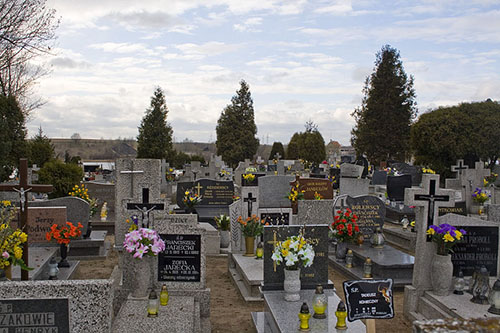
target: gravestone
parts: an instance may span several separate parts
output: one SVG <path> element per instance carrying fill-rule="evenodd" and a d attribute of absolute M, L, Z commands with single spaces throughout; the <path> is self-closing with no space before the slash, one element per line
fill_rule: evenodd
<path fill-rule="evenodd" d="M 204 207 L 226 206 L 230 205 L 233 201 L 234 189 L 234 185 L 232 181 L 220 181 L 208 179 L 200 179 L 194 182 L 179 182 L 177 185 L 177 203 L 180 208 L 186 208 L 182 200 L 184 196 L 185 191 L 192 189 L 202 198 L 200 202 L 196 207 L 196 209 Z"/>
<path fill-rule="evenodd" d="M 368 179 L 357 178 L 341 177 L 339 185 L 339 191 L 340 195 L 347 195 L 354 196 L 365 195 L 369 193 L 369 186 L 370 180 Z"/>
<path fill-rule="evenodd" d="M 307 268 L 301 268 L 301 289 L 314 289 L 319 283 L 325 288 L 330 288 L 333 286 L 328 284 L 328 226 L 324 225 L 306 225 L 304 237 L 310 241 L 315 252 L 315 257 L 312 265 Z M 262 290 L 283 290 L 284 273 L 283 271 L 285 266 L 284 262 L 277 266 L 271 258 L 274 248 L 278 241 L 282 241 L 290 236 L 297 235 L 302 227 L 300 226 L 264 226 L 263 242 L 264 244 L 264 278 Z"/>
<path fill-rule="evenodd" d="M 482 188 L 484 185 L 483 181 L 485 177 L 490 175 L 491 172 L 490 169 L 484 169 L 484 162 L 480 161 L 475 163 L 475 169 L 468 169 L 464 170 L 461 179 L 461 183 L 465 190 L 465 199 L 469 213 L 473 213 L 474 211 L 472 207 L 473 205 L 472 194 L 476 188 Z"/>
<path fill-rule="evenodd" d="M 358 218 L 357 223 L 361 231 L 365 238 L 370 238 L 377 227 L 383 228 L 386 210 L 385 203 L 377 197 L 366 195 L 364 196 L 359 196 L 355 197 L 347 196 L 346 200 L 346 204 Z M 337 212 L 334 212 L 336 216 Z"/>
<path fill-rule="evenodd" d="M 298 203 L 298 210 L 297 219 L 293 221 L 293 225 L 314 224 L 329 224 L 333 222 L 333 217 L 331 208 L 333 205 L 334 200 L 299 200 Z"/>
<path fill-rule="evenodd" d="M 141 216 L 141 226 L 147 228 L 152 228 L 151 214 L 150 213 L 155 210 L 163 211 L 165 205 L 162 203 L 153 203 L 149 202 L 149 188 L 142 188 L 142 202 L 137 202 L 127 203 L 126 207 L 128 211 L 138 211 L 139 213 L 134 215 Z"/>
<path fill-rule="evenodd" d="M 290 186 L 295 187 L 298 181 L 299 185 L 299 190 L 303 191 L 304 200 L 315 200 L 315 193 L 321 194 L 322 199 L 333 199 L 333 189 L 331 183 L 328 179 L 306 178 L 301 178 L 297 175 L 296 178 L 293 182 L 290 182 Z"/>
<path fill-rule="evenodd" d="M 245 186 L 241 188 L 241 194 L 243 202 L 243 207 L 242 217 L 246 218 L 258 214 L 258 200 L 259 196 L 258 187 L 254 186 L 250 187 Z"/>
<path fill-rule="evenodd" d="M 79 221 L 82 225 L 82 237 L 86 235 L 88 231 L 89 217 L 89 203 L 82 199 L 81 198 L 69 196 L 70 197 L 64 197 L 42 201 L 37 201 L 29 202 L 29 207 L 66 207 L 67 221 L 72 222 L 75 226 Z"/>
<path fill-rule="evenodd" d="M 389 199 L 393 201 L 401 201 L 405 200 L 405 188 L 412 188 L 412 182 L 411 175 L 402 175 L 400 176 L 387 176 L 387 194 Z"/>
<path fill-rule="evenodd" d="M 464 160 L 463 159 L 459 159 L 458 161 L 457 159 L 457 165 L 455 165 L 451 166 L 451 171 L 456 172 L 457 172 L 458 178 L 462 178 L 461 177 L 464 172 L 464 170 L 466 170 L 468 169 L 468 165 L 464 164 Z"/>
<path fill-rule="evenodd" d="M 240 253 L 244 251 L 244 247 L 243 236 L 241 231 L 239 222 L 237 220 L 239 216 L 243 216 L 242 213 L 243 213 L 242 204 L 244 202 L 240 199 L 231 204 L 229 207 L 229 214 L 231 225 L 231 249 L 232 253 Z"/>
<path fill-rule="evenodd" d="M 362 176 L 364 168 L 365 167 L 349 163 L 344 163 L 340 165 L 340 174 L 342 178 L 359 178 Z"/>
<path fill-rule="evenodd" d="M 264 209 L 259 209 L 259 218 L 267 223 L 271 225 L 290 225 L 294 224 L 293 214 L 291 208 L 266 208 Z"/>
<path fill-rule="evenodd" d="M 287 197 L 290 190 L 290 183 L 296 178 L 292 176 L 264 176 L 259 179 L 259 208 L 290 208 L 291 206 L 290 200 Z"/>
<path fill-rule="evenodd" d="M 394 169 L 401 175 L 410 175 L 411 177 L 411 183 L 414 187 L 420 185 L 422 179 L 422 175 L 421 168 L 405 163 L 393 163 L 390 167 Z"/>
<path fill-rule="evenodd" d="M 372 176 L 372 182 L 371 180 L 372 185 L 386 185 L 387 183 L 387 172 L 383 170 L 375 170 Z"/>
<path fill-rule="evenodd" d="M 28 207 L 28 218 L 26 227 L 24 231 L 29 235 L 28 240 L 28 244 L 47 244 L 46 233 L 49 232 L 53 224 L 60 226 L 66 226 L 67 218 L 66 211 L 67 213 L 66 207 Z M 18 214 L 11 222 L 11 226 L 14 228 L 19 228 Z"/>
<path fill-rule="evenodd" d="M 361 176 L 362 178 L 366 178 L 368 175 L 369 169 L 369 165 L 368 161 L 365 157 L 361 156 L 356 159 L 355 164 L 363 167 L 363 170 Z"/>
<path fill-rule="evenodd" d="M 108 212 L 107 219 L 109 221 L 115 221 L 115 184 L 108 183 L 84 182 L 85 186 L 88 190 L 89 196 L 98 200 L 98 207 L 97 212 L 100 213 L 102 206 L 106 201 L 107 207 Z M 95 214 L 99 217 L 101 215 Z"/>
<path fill-rule="evenodd" d="M 451 213 L 459 215 L 467 216 L 466 202 L 464 201 L 455 201 L 455 205 L 452 207 L 439 207 L 439 216 L 440 216 Z"/>

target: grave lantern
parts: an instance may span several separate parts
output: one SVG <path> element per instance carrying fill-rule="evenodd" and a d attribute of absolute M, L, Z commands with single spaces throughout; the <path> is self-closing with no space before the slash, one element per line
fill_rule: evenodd
<path fill-rule="evenodd" d="M 160 302 L 162 306 L 166 306 L 168 304 L 169 298 L 169 294 L 168 292 L 167 287 L 164 283 L 162 286 L 162 288 L 160 294 Z"/>
<path fill-rule="evenodd" d="M 363 271 L 363 278 L 372 278 L 372 263 L 371 258 L 367 257 L 364 264 Z"/>
<path fill-rule="evenodd" d="M 147 307 L 148 317 L 156 317 L 158 316 L 159 306 L 159 301 L 156 292 L 153 290 L 152 289 L 149 295 L 148 303 Z"/>
<path fill-rule="evenodd" d="M 58 264 L 54 257 L 51 257 L 51 258 L 48 265 L 49 267 L 49 273 L 48 271 L 49 276 L 49 280 L 57 280 L 58 278 L 57 276 L 59 271 Z"/>
<path fill-rule="evenodd" d="M 374 234 L 372 235 L 371 240 L 371 246 L 374 248 L 383 248 L 385 243 L 385 239 L 383 235 L 380 227 L 377 227 Z"/>
<path fill-rule="evenodd" d="M 347 329 L 346 320 L 347 314 L 347 310 L 345 305 L 343 301 L 341 300 L 338 304 L 337 310 L 335 313 L 335 315 L 337 319 L 337 323 L 335 327 L 338 330 L 345 330 Z"/>
<path fill-rule="evenodd" d="M 317 285 L 314 297 L 313 298 L 313 305 L 314 313 L 313 317 L 317 319 L 322 319 L 326 318 L 325 312 L 328 303 L 326 295 L 324 293 L 322 285 Z"/>
<path fill-rule="evenodd" d="M 409 224 L 409 220 L 407 216 L 408 215 L 404 215 L 402 219 L 401 218 L 401 223 L 403 227 L 404 230 L 407 230 Z"/>
<path fill-rule="evenodd" d="M 462 295 L 464 294 L 465 284 L 464 275 L 462 271 L 463 270 L 460 270 L 458 276 L 455 281 L 454 287 L 454 291 L 453 293 L 458 295 Z"/>
<path fill-rule="evenodd" d="M 479 304 L 488 304 L 488 295 L 491 289 L 489 283 L 489 273 L 485 266 L 482 266 L 479 273 L 477 277 L 477 283 L 475 283 L 473 290 L 473 297 L 471 300 L 471 302 Z"/>
<path fill-rule="evenodd" d="M 300 330 L 303 331 L 309 331 L 309 320 L 311 316 L 308 306 L 306 302 L 305 301 L 302 305 L 299 313 L 298 316 L 300 320 Z"/>
<path fill-rule="evenodd" d="M 498 315 L 500 315 L 500 279 L 497 279 L 494 284 L 492 290 L 491 290 L 488 298 L 489 302 L 491 305 L 489 309 L 488 308 L 488 312 Z"/>
<path fill-rule="evenodd" d="M 345 260 L 346 262 L 346 268 L 352 268 L 353 266 L 353 252 L 350 248 L 347 252 Z"/>
<path fill-rule="evenodd" d="M 256 253 L 256 259 L 263 259 L 264 251 L 263 244 L 264 243 L 260 242 L 257 244 Z"/>

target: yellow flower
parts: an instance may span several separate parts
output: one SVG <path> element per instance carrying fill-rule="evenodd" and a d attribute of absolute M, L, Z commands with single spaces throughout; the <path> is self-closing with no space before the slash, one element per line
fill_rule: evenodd
<path fill-rule="evenodd" d="M 415 225 L 415 221 L 411 221 L 410 226 L 414 227 Z"/>
<path fill-rule="evenodd" d="M 188 196 L 189 195 L 189 191 L 185 191 L 185 196 Z"/>
<path fill-rule="evenodd" d="M 283 248 L 282 251 L 281 250 L 283 256 L 286 257 L 287 256 L 289 251 L 287 249 Z"/>
<path fill-rule="evenodd" d="M 444 241 L 447 242 L 452 242 L 456 239 L 452 238 L 454 237 L 450 235 L 449 232 L 447 233 L 443 236 Z"/>
<path fill-rule="evenodd" d="M 23 253 L 21 248 L 16 246 L 14 249 L 14 255 L 16 259 L 21 259 L 22 257 L 22 253 Z"/>
<path fill-rule="evenodd" d="M 455 231 L 457 241 L 458 239 L 459 241 L 462 237 L 462 233 L 460 231 L 456 230 Z"/>
<path fill-rule="evenodd" d="M 429 228 L 427 231 L 427 234 L 430 235 L 434 235 L 435 234 L 435 230 L 433 228 Z"/>

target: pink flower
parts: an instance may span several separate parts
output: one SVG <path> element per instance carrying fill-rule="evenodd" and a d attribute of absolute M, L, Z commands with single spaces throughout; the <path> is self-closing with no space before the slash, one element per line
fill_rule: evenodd
<path fill-rule="evenodd" d="M 8 252 L 4 251 L 2 254 L 2 256 L 4 259 L 8 259 L 10 256 Z"/>
<path fill-rule="evenodd" d="M 126 239 L 129 240 L 133 242 L 137 242 L 138 241 L 142 238 L 140 232 L 136 230 L 130 232 L 126 235 Z"/>
<path fill-rule="evenodd" d="M 164 251 L 165 247 L 165 242 L 164 244 L 163 240 L 159 239 L 158 241 L 154 242 L 154 243 L 151 247 L 152 252 L 156 255 L 161 252 Z"/>
<path fill-rule="evenodd" d="M 140 247 L 136 249 L 136 253 L 132 256 L 135 258 L 141 258 L 148 252 L 148 248 L 147 248 L 142 243 Z"/>

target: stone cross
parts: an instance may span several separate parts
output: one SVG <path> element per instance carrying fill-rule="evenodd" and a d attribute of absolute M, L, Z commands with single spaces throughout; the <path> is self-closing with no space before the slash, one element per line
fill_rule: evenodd
<path fill-rule="evenodd" d="M 120 171 L 120 174 L 129 174 L 131 175 L 131 179 L 130 184 L 131 184 L 130 193 L 130 197 L 133 197 L 133 192 L 134 187 L 133 178 L 134 174 L 142 174 L 145 172 L 141 170 L 134 170 L 134 168 L 133 159 L 131 162 L 131 169 L 129 170 L 124 170 Z"/>
<path fill-rule="evenodd" d="M 36 192 L 50 192 L 54 189 L 52 185 L 29 184 L 28 177 L 28 160 L 24 158 L 20 158 L 19 177 L 19 185 L 5 184 L 0 184 L 0 191 L 14 191 L 19 193 L 20 197 L 21 212 L 20 213 L 20 229 L 27 233 L 26 229 L 28 217 L 28 203 L 27 192 L 31 191 Z M 29 266 L 28 259 L 28 243 L 26 242 L 23 248 L 23 260 L 27 266 Z M 29 280 L 29 272 L 25 270 L 21 270 L 21 280 Z"/>
<path fill-rule="evenodd" d="M 150 227 L 149 222 L 149 213 L 153 210 L 164 210 L 164 203 L 149 203 L 149 188 L 143 188 L 142 193 L 142 203 L 127 203 L 127 210 L 139 210 L 142 216 L 142 227 L 148 228 Z"/>
<path fill-rule="evenodd" d="M 253 202 L 256 202 L 257 198 L 253 197 L 252 193 L 248 193 L 248 197 L 246 198 L 244 198 L 244 202 L 247 202 L 248 204 L 248 217 L 251 217 L 252 209 Z"/>
<path fill-rule="evenodd" d="M 430 273 L 430 267 L 433 255 L 437 252 L 434 244 L 426 241 L 427 237 L 426 232 L 430 224 L 437 224 L 439 207 L 453 207 L 455 202 L 454 195 L 454 190 L 444 189 L 439 188 L 439 174 L 424 174 L 422 177 L 422 188 L 405 188 L 405 205 L 412 206 L 416 206 L 415 212 L 416 212 L 415 218 L 417 231 L 417 235 L 413 279 L 413 286 L 422 290 L 431 290 Z"/>
<path fill-rule="evenodd" d="M 274 156 L 275 159 L 279 161 L 282 156 L 278 153 L 280 152 L 277 152 Z"/>
<path fill-rule="evenodd" d="M 459 159 L 458 161 L 457 159 L 457 165 L 455 165 L 451 166 L 451 171 L 459 173 L 458 174 L 459 178 L 462 176 L 462 170 L 464 170 L 468 169 L 468 166 L 466 165 L 464 165 L 464 161 L 463 159 Z"/>

